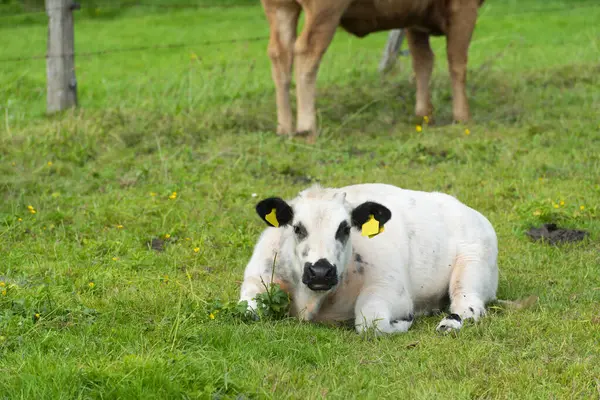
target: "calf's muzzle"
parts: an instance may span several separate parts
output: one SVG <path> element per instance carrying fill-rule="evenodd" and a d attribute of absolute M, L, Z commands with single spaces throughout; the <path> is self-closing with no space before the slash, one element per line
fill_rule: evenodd
<path fill-rule="evenodd" d="M 304 267 L 302 282 L 312 290 L 317 291 L 322 291 L 329 290 L 338 283 L 337 268 L 325 259 L 320 259 L 313 264 L 307 262 Z"/>

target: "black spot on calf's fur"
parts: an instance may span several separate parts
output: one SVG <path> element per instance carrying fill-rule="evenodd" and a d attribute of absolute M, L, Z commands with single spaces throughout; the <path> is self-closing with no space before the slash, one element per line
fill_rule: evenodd
<path fill-rule="evenodd" d="M 463 322 L 462 321 L 461 317 L 457 314 L 453 314 L 455 313 L 449 315 L 445 318 L 451 320 L 455 320 L 459 322 Z"/>
<path fill-rule="evenodd" d="M 400 318 L 390 321 L 391 324 L 397 323 L 401 321 L 410 322 L 414 320 L 414 315 L 415 314 L 411 313 L 407 316 L 402 318 Z"/>

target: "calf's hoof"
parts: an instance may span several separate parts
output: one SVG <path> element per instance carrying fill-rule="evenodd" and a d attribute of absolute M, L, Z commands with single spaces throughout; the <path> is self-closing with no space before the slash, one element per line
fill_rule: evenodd
<path fill-rule="evenodd" d="M 457 331 L 461 329 L 462 325 L 462 321 L 461 317 L 457 314 L 450 314 L 441 321 L 437 327 L 435 331 L 442 333 L 448 333 L 452 331 Z"/>

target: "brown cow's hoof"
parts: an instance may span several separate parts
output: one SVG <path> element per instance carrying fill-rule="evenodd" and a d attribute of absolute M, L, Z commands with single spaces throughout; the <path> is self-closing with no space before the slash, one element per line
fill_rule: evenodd
<path fill-rule="evenodd" d="M 464 123 L 469 122 L 470 118 L 470 116 L 468 112 L 464 113 L 454 113 L 453 118 L 455 122 L 460 123 Z"/>
<path fill-rule="evenodd" d="M 430 125 L 434 125 L 434 118 L 431 114 L 427 115 L 418 115 L 418 114 L 414 117 L 413 122 L 417 125 L 426 126 Z"/>
<path fill-rule="evenodd" d="M 308 130 L 306 131 L 297 131 L 294 136 L 300 138 L 304 139 L 308 144 L 312 144 L 316 143 L 317 133 L 313 131 Z"/>
<path fill-rule="evenodd" d="M 291 136 L 293 131 L 292 128 L 286 128 L 279 126 L 276 131 L 277 135 L 282 136 Z"/>

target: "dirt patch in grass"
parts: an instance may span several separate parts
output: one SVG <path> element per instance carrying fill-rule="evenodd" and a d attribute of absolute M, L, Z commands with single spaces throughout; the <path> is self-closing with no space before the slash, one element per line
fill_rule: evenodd
<path fill-rule="evenodd" d="M 581 230 L 560 228 L 555 224 L 543 224 L 541 227 L 537 228 L 532 227 L 526 234 L 534 241 L 539 241 L 555 245 L 563 243 L 577 242 L 583 240 L 588 234 L 588 232 Z"/>

